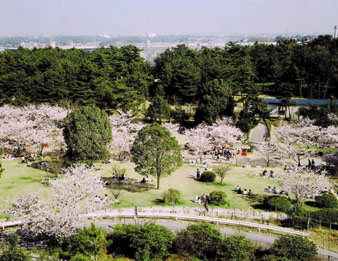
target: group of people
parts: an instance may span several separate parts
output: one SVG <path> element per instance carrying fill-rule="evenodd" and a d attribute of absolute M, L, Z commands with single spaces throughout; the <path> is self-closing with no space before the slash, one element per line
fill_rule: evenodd
<path fill-rule="evenodd" d="M 287 195 L 289 194 L 285 191 L 279 189 L 274 186 L 273 188 L 270 186 L 269 186 L 263 190 L 265 191 L 265 192 L 277 195 Z"/>
<path fill-rule="evenodd" d="M 275 178 L 276 177 L 275 173 L 271 170 L 269 174 L 268 175 L 268 171 L 265 169 L 261 174 L 260 176 L 264 177 Z"/>
<path fill-rule="evenodd" d="M 138 181 L 138 183 L 143 184 L 147 183 L 152 181 L 148 176 L 147 174 L 146 176 L 141 179 L 143 180 Z"/>
<path fill-rule="evenodd" d="M 312 169 L 312 170 L 316 168 L 315 162 L 313 158 L 312 160 L 308 159 L 308 163 L 307 167 L 310 169 Z"/>
<path fill-rule="evenodd" d="M 249 190 L 245 189 L 244 190 L 237 185 L 234 190 L 236 193 L 250 196 L 253 195 L 252 191 L 250 188 Z"/>
<path fill-rule="evenodd" d="M 97 195 L 95 195 L 94 200 L 95 203 L 111 203 L 116 204 L 114 203 L 119 203 L 119 202 L 116 198 L 112 203 L 109 199 L 107 194 L 105 194 L 104 198 Z"/>
<path fill-rule="evenodd" d="M 202 196 L 197 196 L 196 194 L 195 201 L 193 201 L 197 204 L 203 204 L 207 213 L 209 210 L 208 206 L 209 200 L 209 199 L 208 195 L 203 194 Z"/>
<path fill-rule="evenodd" d="M 108 186 L 113 184 L 114 183 L 122 181 L 126 181 L 128 178 L 128 177 L 124 175 L 126 174 L 122 174 L 121 176 L 119 176 L 114 173 L 112 173 L 112 178 L 104 183 L 106 184 L 104 185 Z"/>

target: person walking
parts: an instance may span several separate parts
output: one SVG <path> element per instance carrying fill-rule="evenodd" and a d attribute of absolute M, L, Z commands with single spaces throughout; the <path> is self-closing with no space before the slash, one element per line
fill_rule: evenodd
<path fill-rule="evenodd" d="M 205 199 L 204 206 L 207 213 L 209 211 L 208 206 L 208 201 L 206 200 Z"/>

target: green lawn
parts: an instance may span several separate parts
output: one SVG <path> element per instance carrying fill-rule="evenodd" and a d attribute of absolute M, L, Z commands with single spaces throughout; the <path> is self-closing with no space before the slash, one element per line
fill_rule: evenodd
<path fill-rule="evenodd" d="M 203 194 L 207 194 L 214 190 L 219 190 L 223 191 L 228 195 L 227 200 L 230 204 L 230 208 L 243 209 L 248 209 L 250 205 L 243 195 L 238 195 L 232 191 L 237 184 L 242 188 L 250 189 L 255 193 L 263 193 L 264 187 L 277 185 L 277 180 L 267 178 L 259 177 L 259 173 L 263 170 L 259 167 L 251 168 L 233 167 L 229 174 L 225 179 L 222 186 L 219 184 L 219 180 L 212 184 L 204 183 L 194 180 L 197 166 L 185 164 L 170 176 L 161 178 L 159 191 L 155 189 L 156 177 L 149 177 L 154 180 L 149 184 L 148 188 L 139 189 L 140 185 L 128 185 L 128 190 L 122 190 L 120 197 L 121 204 L 114 205 L 114 207 L 131 207 L 135 205 L 140 206 L 153 206 L 157 204 L 155 200 L 161 198 L 164 191 L 170 188 L 177 188 L 182 194 L 183 205 L 192 206 L 196 205 L 192 202 L 196 195 L 200 196 Z M 13 198 L 17 195 L 36 191 L 40 188 L 44 187 L 41 183 L 47 176 L 45 172 L 28 167 L 17 160 L 3 161 L 3 166 L 5 170 L 0 181 L 0 200 L 7 198 Z M 102 177 L 111 177 L 112 169 L 113 164 L 117 164 L 127 169 L 127 177 L 131 180 L 139 181 L 143 177 L 134 171 L 134 164 L 130 162 L 114 162 L 111 164 L 103 164 L 103 170 L 99 171 Z M 109 197 L 113 200 L 113 195 L 110 189 L 107 189 Z"/>
<path fill-rule="evenodd" d="M 5 170 L 2 174 L 2 176 L 0 179 L 0 199 L 1 201 L 6 198 L 13 198 L 17 195 L 36 191 L 44 186 L 40 182 L 46 178 L 48 178 L 46 172 L 29 167 L 24 164 L 19 163 L 21 160 L 14 159 L 16 160 L 8 160 L 2 161 L 2 165 Z"/>
<path fill-rule="evenodd" d="M 212 184 L 199 182 L 194 179 L 197 166 L 185 164 L 170 176 L 161 178 L 159 190 L 154 189 L 150 189 L 146 191 L 137 192 L 123 191 L 119 198 L 121 204 L 115 206 L 123 207 L 136 206 L 152 206 L 157 204 L 153 200 L 160 199 L 163 192 L 170 188 L 177 188 L 182 194 L 182 200 L 185 206 L 195 206 L 195 204 L 191 201 L 194 200 L 196 195 L 208 194 L 214 190 L 219 190 L 223 191 L 228 195 L 227 200 L 230 204 L 230 208 L 243 209 L 248 209 L 250 206 L 248 202 L 245 198 L 246 196 L 236 194 L 232 191 L 238 184 L 242 189 L 246 188 L 247 190 L 251 189 L 255 193 L 263 193 L 263 191 L 268 185 L 273 186 L 277 185 L 277 180 L 275 179 L 263 178 L 258 175 L 264 170 L 260 167 L 252 168 L 233 167 L 229 174 L 225 179 L 222 186 L 219 184 L 219 180 Z M 134 164 L 129 162 L 124 163 L 117 163 L 122 167 L 127 169 L 127 175 L 130 179 L 141 180 L 142 176 L 134 172 Z M 102 176 L 109 177 L 111 176 L 111 164 L 103 165 Z M 156 181 L 156 177 L 151 177 L 154 181 L 150 183 L 155 187 Z"/>

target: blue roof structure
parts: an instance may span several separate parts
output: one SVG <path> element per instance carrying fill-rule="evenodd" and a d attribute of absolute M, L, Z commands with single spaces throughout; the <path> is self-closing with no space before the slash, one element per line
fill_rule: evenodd
<path fill-rule="evenodd" d="M 315 105 L 322 106 L 326 106 L 329 100 L 327 99 L 290 99 L 290 102 L 293 103 L 289 105 L 292 106 L 310 106 L 310 104 Z M 274 104 L 278 105 L 282 104 L 282 99 L 270 98 L 264 98 L 263 101 L 269 104 Z M 333 100 L 333 103 L 338 104 L 338 100 Z"/>

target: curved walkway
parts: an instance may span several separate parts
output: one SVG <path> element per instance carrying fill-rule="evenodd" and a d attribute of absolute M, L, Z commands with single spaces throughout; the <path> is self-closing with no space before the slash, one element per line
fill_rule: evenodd
<path fill-rule="evenodd" d="M 159 213 L 149 212 L 138 212 L 136 217 L 142 218 L 173 218 L 176 220 L 184 220 L 201 221 L 205 221 L 214 223 L 219 224 L 227 224 L 243 226 L 251 227 L 256 228 L 259 230 L 263 229 L 302 236 L 304 237 L 309 235 L 309 233 L 285 228 L 281 227 L 261 224 L 251 222 L 236 220 L 228 219 L 213 217 L 196 215 L 192 215 L 173 213 L 165 213 L 157 212 Z M 126 212 L 102 212 L 92 213 L 85 215 L 89 218 L 136 218 L 135 213 L 130 211 Z"/>
<path fill-rule="evenodd" d="M 170 218 L 170 219 L 174 218 L 177 222 L 179 220 L 186 221 L 203 221 L 210 222 L 218 224 L 227 224 L 243 226 L 256 228 L 260 231 L 262 229 L 297 235 L 305 237 L 309 235 L 309 233 L 280 227 L 267 225 L 244 221 L 227 219 L 214 217 L 192 215 L 173 213 L 157 212 L 159 213 L 149 212 L 137 212 L 137 218 L 161 218 L 165 219 Z M 118 212 L 97 212 L 84 215 L 88 218 L 136 218 L 135 214 L 134 209 L 127 209 L 130 211 Z M 250 239 L 268 244 L 272 244 L 275 237 L 257 233 L 249 232 L 242 233 Z M 320 255 L 329 256 L 333 260 L 338 260 L 338 254 L 325 249 L 319 248 Z M 23 221 L 18 221 L 6 222 L 0 223 L 0 227 L 3 228 L 17 226 L 22 225 Z M 221 231 L 224 234 L 234 234 L 238 234 L 237 230 L 230 228 L 222 228 Z M 169 221 L 171 225 L 171 230 L 176 230 L 181 229 L 180 226 L 174 225 L 175 222 Z"/>

